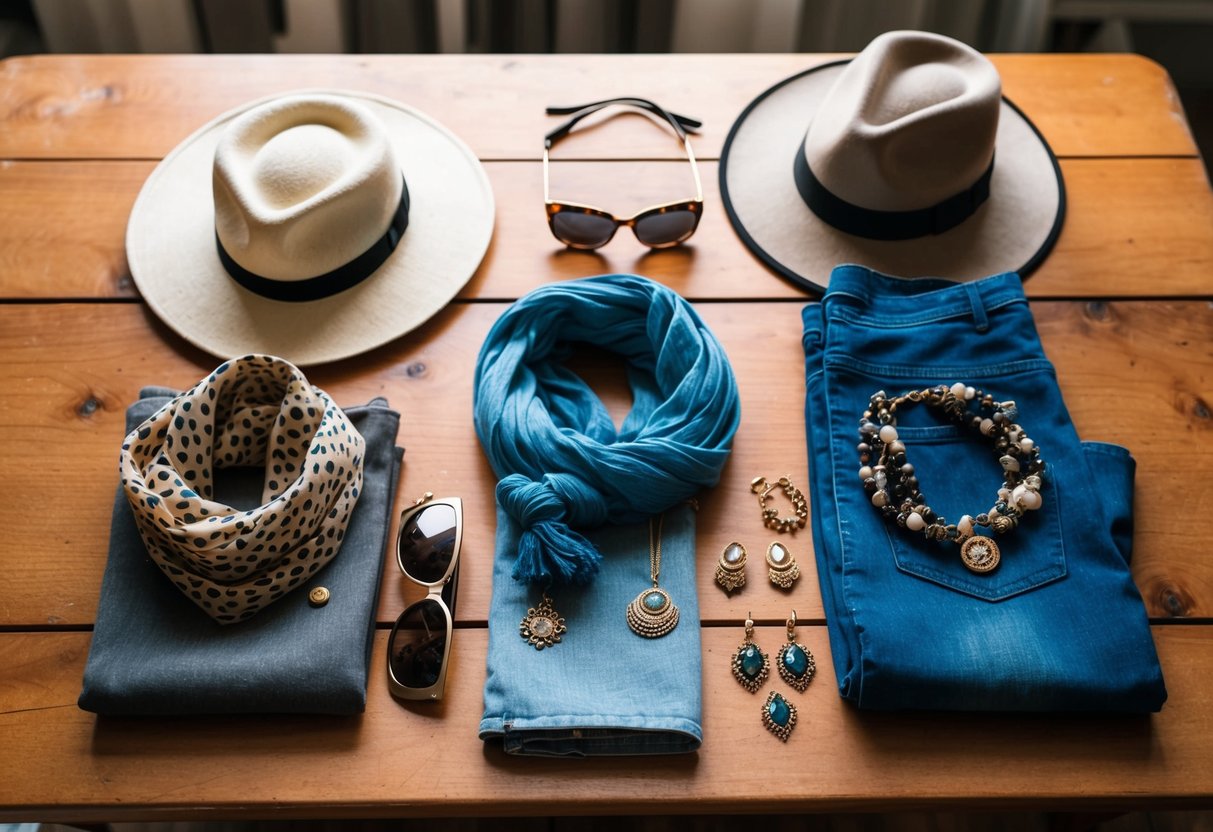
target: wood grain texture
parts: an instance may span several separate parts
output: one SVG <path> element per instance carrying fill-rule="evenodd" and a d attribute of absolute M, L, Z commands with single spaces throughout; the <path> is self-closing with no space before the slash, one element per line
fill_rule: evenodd
<path fill-rule="evenodd" d="M 346 718 L 283 716 L 121 719 L 96 717 L 75 708 L 89 637 L 86 633 L 0 634 L 0 661 L 21 671 L 0 681 L 0 760 L 7 775 L 0 782 L 0 820 L 37 817 L 43 820 L 274 817 L 629 813 L 633 814 L 910 809 L 946 803 L 967 808 L 1143 808 L 1199 804 L 1213 798 L 1207 762 L 1213 757 L 1213 694 L 1206 682 L 1213 672 L 1213 627 L 1174 625 L 1153 628 L 1171 698 L 1158 716 L 871 713 L 857 711 L 838 698 L 824 626 L 801 627 L 797 635 L 817 657 L 818 677 L 803 694 L 789 694 L 799 711 L 799 723 L 786 745 L 765 733 L 759 715 L 764 693 L 751 695 L 733 681 L 727 662 L 741 640 L 734 629 L 704 628 L 703 635 L 703 746 L 696 755 L 564 761 L 510 757 L 478 740 L 487 638 L 483 628 L 457 630 L 443 702 L 400 705 L 387 693 L 383 667 L 386 633 L 377 633 L 365 716 Z M 758 628 L 755 641 L 773 650 L 784 639 L 781 627 Z"/>
<path fill-rule="evenodd" d="M 186 388 L 218 363 L 169 334 L 142 307 L 127 304 L 0 305 L 0 469 L 7 498 L 0 502 L 0 528 L 7 529 L 0 565 L 10 590 L 0 595 L 0 626 L 92 623 L 107 544 L 123 409 L 146 383 Z M 1191 541 L 1213 536 L 1213 499 L 1206 489 L 1177 487 L 1174 471 L 1204 471 L 1213 465 L 1213 407 L 1213 308 L 1203 302 L 1036 302 L 1032 310 L 1080 435 L 1127 445 L 1138 459 L 1134 576 L 1154 618 L 1213 616 L 1213 559 L 1191 555 Z M 787 475 L 807 489 L 799 302 L 701 304 L 698 310 L 725 346 L 741 389 L 743 419 L 720 485 L 704 496 L 699 520 L 698 587 L 704 621 L 733 622 L 750 609 L 757 619 L 775 623 L 786 618 L 789 598 L 761 579 L 761 554 L 774 535 L 762 527 L 749 482 L 755 475 Z M 423 491 L 464 497 L 466 526 L 458 618 L 479 623 L 487 617 L 495 521 L 492 474 L 481 452 L 471 423 L 472 375 L 479 346 L 505 304 L 454 304 L 419 331 L 359 358 L 309 370 L 308 378 L 347 404 L 383 395 L 404 415 L 398 441 L 407 448 L 398 499 L 400 509 Z M 747 588 L 730 600 L 712 583 L 715 560 L 732 539 L 757 555 Z M 72 507 L 57 510 L 52 522 L 31 522 L 23 493 L 36 487 L 29 472 L 61 479 L 72 496 Z M 808 530 L 789 541 L 805 573 L 791 599 L 802 620 L 823 620 Z M 400 578 L 389 558 L 378 617 L 388 623 L 421 591 Z M 600 390 L 618 419 L 631 404 L 620 373 L 602 375 Z"/>
<path fill-rule="evenodd" d="M 545 105 L 567 105 L 618 96 L 621 89 L 641 88 L 656 102 L 705 121 L 694 147 L 703 159 L 717 158 L 733 120 L 756 95 L 786 77 L 839 55 L 781 55 L 478 56 L 282 55 L 42 56 L 10 58 L 0 63 L 0 158 L 159 158 L 209 119 L 255 98 L 292 90 L 317 87 L 355 89 L 389 96 L 419 109 L 451 128 L 483 159 L 538 159 L 543 134 L 558 122 L 544 115 Z M 994 55 L 1006 95 L 1029 114 L 1060 156 L 1196 155 L 1174 87 L 1161 66 L 1135 55 Z M 679 158 L 681 146 L 664 133 L 631 116 L 632 125 L 583 132 L 560 143 L 563 158 Z"/>
<path fill-rule="evenodd" d="M 1198 159 L 1082 159 L 1062 162 L 1069 200 L 1067 220 L 1056 249 L 1025 285 L 1030 297 L 1207 296 L 1213 293 L 1213 195 Z M 804 297 L 803 291 L 773 274 L 740 244 L 719 201 L 715 163 L 701 165 L 705 188 L 705 217 L 689 246 L 652 253 L 625 230 L 599 252 L 577 252 L 558 245 L 544 221 L 541 171 L 537 163 L 490 162 L 486 164 L 499 206 L 494 241 L 482 266 L 460 294 L 462 298 L 512 300 L 543 282 L 601 273 L 639 273 L 664 282 L 690 299 L 751 299 Z M 125 262 L 125 228 L 130 206 L 154 164 L 146 162 L 15 162 L 0 166 L 0 298 L 28 299 L 138 297 Z M 627 215 L 653 204 L 691 194 L 689 169 L 684 162 L 566 162 L 553 165 L 553 194 Z"/>
<path fill-rule="evenodd" d="M 1213 502 L 1202 475 L 1213 467 L 1213 283 L 1213 201 L 1172 85 L 1161 67 L 1135 55 L 994 56 L 1007 96 L 1027 111 L 1062 158 L 1071 210 L 1057 249 L 1027 285 L 1036 321 L 1080 435 L 1128 445 L 1138 460 L 1134 578 L 1144 597 L 1171 697 L 1162 715 L 1130 718 L 858 713 L 837 698 L 809 533 L 787 539 L 805 574 L 790 597 L 773 589 L 752 564 L 749 586 L 730 600 L 711 581 L 723 545 L 738 539 L 759 557 L 773 535 L 761 526 L 749 479 L 784 474 L 806 487 L 800 295 L 749 256 L 727 223 L 716 190 L 716 160 L 734 118 L 755 94 L 830 55 L 633 56 L 41 56 L 0 61 L 0 547 L 0 820 L 100 820 L 185 818 L 807 811 L 938 807 L 1100 810 L 1209 804 L 1213 799 L 1213 561 L 1198 544 L 1213 535 Z M 415 332 L 357 359 L 309 369 L 308 377 L 346 404 L 385 394 L 403 416 L 399 442 L 407 447 L 397 509 L 424 490 L 463 496 L 467 524 L 454 662 L 442 705 L 400 705 L 385 690 L 383 627 L 421 593 L 401 578 L 388 552 L 365 716 L 100 720 L 75 708 L 90 635 L 98 607 L 125 406 L 145 383 L 188 387 L 218 362 L 180 340 L 138 302 L 125 263 L 123 237 L 131 203 L 155 161 L 208 119 L 259 96 L 309 86 L 354 88 L 389 95 L 446 124 L 484 159 L 498 200 L 497 230 L 489 255 L 458 301 Z M 492 474 L 482 456 L 471 422 L 471 375 L 484 335 L 510 299 L 555 280 L 613 271 L 646 273 L 691 298 L 727 349 L 741 389 L 743 421 L 721 483 L 700 501 L 697 584 L 703 621 L 704 748 L 686 757 L 561 761 L 510 758 L 475 737 L 482 706 L 494 526 Z M 652 255 L 623 233 L 597 256 L 562 252 L 543 225 L 538 160 L 548 104 L 586 101 L 641 89 L 664 105 L 706 121 L 694 147 L 704 163 L 707 213 L 692 246 Z M 553 192 L 623 213 L 682 192 L 688 183 L 679 145 L 639 116 L 626 116 L 569 137 L 554 153 Z M 760 729 L 759 699 L 736 686 L 726 667 L 747 610 L 761 622 L 759 643 L 777 649 L 789 604 L 800 613 L 800 637 L 816 653 L 820 678 L 800 697 L 801 723 L 786 747 Z M 583 365 L 617 420 L 631 404 L 618 366 L 590 357 Z"/>

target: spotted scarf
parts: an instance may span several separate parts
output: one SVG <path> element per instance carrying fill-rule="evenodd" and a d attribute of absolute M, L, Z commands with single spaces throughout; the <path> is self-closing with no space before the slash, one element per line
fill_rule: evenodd
<path fill-rule="evenodd" d="M 304 582 L 336 556 L 362 485 L 364 439 L 325 392 L 309 384 L 300 370 L 281 358 L 250 354 L 224 363 L 190 390 L 173 399 L 125 438 L 120 457 L 121 483 L 150 557 L 180 591 L 221 625 L 245 621 Z M 240 511 L 213 499 L 213 470 L 243 466 L 265 467 L 261 506 Z"/>

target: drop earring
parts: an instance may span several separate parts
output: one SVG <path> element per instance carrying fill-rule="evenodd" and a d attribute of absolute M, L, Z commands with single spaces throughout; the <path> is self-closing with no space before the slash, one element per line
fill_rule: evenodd
<path fill-rule="evenodd" d="M 737 542 L 732 542 L 725 547 L 719 559 L 715 575 L 715 580 L 728 594 L 746 584 L 746 570 L 747 554 L 745 547 Z"/>
<path fill-rule="evenodd" d="M 795 641 L 795 629 L 797 621 L 795 609 L 787 621 L 787 643 L 781 646 L 777 655 L 777 665 L 779 674 L 784 681 L 798 691 L 803 692 L 814 677 L 816 670 L 813 654 L 802 644 Z"/>
<path fill-rule="evenodd" d="M 774 584 L 783 589 L 790 589 L 794 583 L 800 576 L 800 570 L 793 555 L 787 547 L 778 541 L 774 541 L 768 546 L 766 556 L 769 580 Z"/>
<path fill-rule="evenodd" d="M 769 671 L 769 657 L 752 641 L 754 625 L 752 618 L 747 617 L 745 624 L 745 641 L 739 646 L 732 659 L 732 673 L 739 683 L 751 693 L 755 693 L 768 677 Z"/>
<path fill-rule="evenodd" d="M 762 719 L 765 727 L 782 741 L 786 742 L 797 722 L 797 708 L 776 691 L 771 691 L 763 706 Z"/>

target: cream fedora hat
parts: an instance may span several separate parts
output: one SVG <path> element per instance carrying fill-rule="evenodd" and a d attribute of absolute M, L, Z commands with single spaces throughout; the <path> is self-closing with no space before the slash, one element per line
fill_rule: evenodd
<path fill-rule="evenodd" d="M 446 128 L 417 111 L 389 99 L 359 92 L 310 90 L 255 101 L 219 116 L 188 137 L 153 170 L 134 204 L 126 231 L 127 257 L 133 279 L 154 313 L 186 340 L 219 357 L 268 352 L 302 366 L 332 361 L 370 350 L 418 327 L 446 305 L 475 273 L 490 243 L 494 221 L 494 199 L 486 173 L 473 152 Z"/>
<path fill-rule="evenodd" d="M 788 78 L 759 95 L 739 116 L 726 139 L 719 168 L 720 188 L 728 216 L 744 243 L 772 269 L 801 286 L 822 291 L 835 264 L 856 263 L 902 277 L 935 276 L 965 281 L 1012 270 L 1025 276 L 1041 263 L 1059 235 L 1065 212 L 1065 193 L 1060 168 L 1046 141 L 1023 113 L 1002 96 L 998 72 L 984 56 L 959 41 L 929 33 L 900 31 L 881 34 L 853 60 L 823 64 Z"/>

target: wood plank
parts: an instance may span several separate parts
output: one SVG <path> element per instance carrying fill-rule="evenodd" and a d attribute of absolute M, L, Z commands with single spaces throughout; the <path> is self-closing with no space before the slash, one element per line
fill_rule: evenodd
<path fill-rule="evenodd" d="M 0 305 L 0 470 L 6 498 L 0 502 L 0 527 L 7 531 L 0 562 L 8 590 L 0 596 L 0 626 L 92 623 L 107 544 L 123 408 L 145 383 L 187 387 L 217 363 L 170 334 L 140 306 L 125 304 Z M 1213 559 L 1190 556 L 1192 543 L 1213 536 L 1213 514 L 1206 489 L 1184 487 L 1174 472 L 1207 470 L 1213 463 L 1206 436 L 1213 427 L 1213 308 L 1202 302 L 1033 303 L 1033 313 L 1081 436 L 1126 444 L 1138 459 L 1134 575 L 1152 617 L 1213 616 Z M 479 622 L 487 617 L 494 529 L 493 477 L 481 453 L 471 422 L 471 376 L 481 342 L 504 304 L 455 304 L 420 330 L 360 358 L 312 369 L 308 377 L 346 404 L 384 394 L 404 416 L 399 440 L 407 449 L 398 502 L 400 509 L 424 490 L 464 497 L 467 527 L 458 618 Z M 804 488 L 807 482 L 799 302 L 700 304 L 699 311 L 727 349 L 742 393 L 742 423 L 720 485 L 703 497 L 699 526 L 698 581 L 702 617 L 711 622 L 736 622 L 748 608 L 761 620 L 778 623 L 787 616 L 788 597 L 757 578 L 731 601 L 711 582 L 715 563 L 723 547 L 735 539 L 759 553 L 774 536 L 762 526 L 749 483 L 753 477 L 787 475 Z M 802 620 L 822 620 L 822 612 L 808 531 L 789 542 L 805 573 L 792 598 Z M 30 522 L 27 494 L 49 480 L 70 484 L 71 510 L 57 509 L 51 522 Z M 420 591 L 398 578 L 390 559 L 378 616 L 389 623 Z M 603 393 L 619 417 L 630 401 L 617 375 L 604 379 Z"/>
<path fill-rule="evenodd" d="M 31 163 L 7 162 L 0 164 L 0 298 L 72 297 L 81 298 L 138 297 L 125 260 L 125 226 L 136 196 L 153 165 L 146 163 Z"/>
<path fill-rule="evenodd" d="M 1025 285 L 1031 297 L 1206 296 L 1213 292 L 1213 199 L 1202 163 L 1198 159 L 1064 160 L 1070 203 L 1067 220 L 1057 248 Z M 663 281 L 691 299 L 795 298 L 804 292 L 773 274 L 740 244 L 724 213 L 718 193 L 715 163 L 703 163 L 706 214 L 691 244 L 679 249 L 650 253 L 626 229 L 596 254 L 563 249 L 551 236 L 542 216 L 542 177 L 535 163 L 487 163 L 499 207 L 495 239 L 485 262 L 460 297 L 513 300 L 543 282 L 609 272 L 636 272 Z M 14 162 L 0 166 L 0 298 L 24 299 L 138 297 L 125 262 L 125 228 L 131 205 L 153 165 L 147 162 Z M 603 206 L 622 215 L 692 192 L 686 163 L 672 162 L 565 162 L 552 166 L 553 194 Z"/>
<path fill-rule="evenodd" d="M 348 88 L 388 95 L 418 108 L 450 127 L 483 159 L 537 159 L 543 134 L 557 122 L 543 113 L 545 105 L 574 104 L 617 96 L 621 90 L 641 89 L 660 104 L 704 120 L 705 129 L 694 145 L 703 159 L 717 158 L 733 120 L 756 95 L 785 77 L 839 55 L 779 55 L 551 55 L 547 56 L 425 55 L 243 56 L 177 55 L 143 56 L 41 56 L 10 58 L 0 63 L 0 158 L 160 158 L 192 131 L 222 112 L 265 95 L 303 88 Z M 1172 82 L 1160 66 L 1136 55 L 994 55 L 1006 95 L 1032 117 L 1060 156 L 1196 155 Z M 563 158 L 680 158 L 680 145 L 634 116 L 633 125 L 589 131 L 560 143 Z"/>
<path fill-rule="evenodd" d="M 791 695 L 800 713 L 799 724 L 786 745 L 767 735 L 759 722 L 761 698 L 738 687 L 726 667 L 740 637 L 734 628 L 703 629 L 704 745 L 699 753 L 685 756 L 567 761 L 509 757 L 476 738 L 482 705 L 487 630 L 459 629 L 443 702 L 402 705 L 390 699 L 383 676 L 385 633 L 379 632 L 371 666 L 367 713 L 360 718 L 276 717 L 101 719 L 75 708 L 89 636 L 83 633 L 0 634 L 0 660 L 21 671 L 0 682 L 0 762 L 7 775 L 0 783 L 0 820 L 143 820 L 196 818 L 534 814 L 538 815 L 791 812 L 857 809 L 884 811 L 962 804 L 966 809 L 1134 809 L 1190 806 L 1213 799 L 1213 735 L 1206 729 L 1213 716 L 1213 627 L 1175 625 L 1153 628 L 1171 697 L 1161 714 L 1149 717 L 859 713 L 837 696 L 824 626 L 801 627 L 798 635 L 817 657 L 818 677 L 805 693 Z M 755 640 L 773 649 L 784 637 L 780 627 L 758 629 Z"/>

